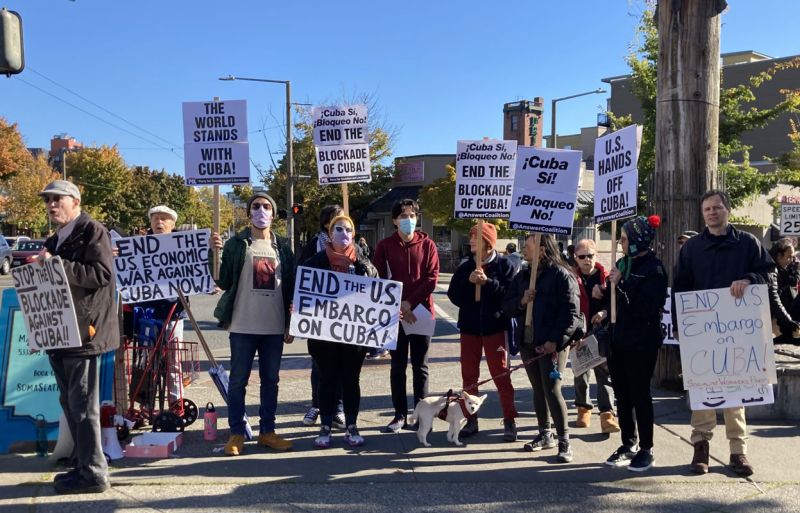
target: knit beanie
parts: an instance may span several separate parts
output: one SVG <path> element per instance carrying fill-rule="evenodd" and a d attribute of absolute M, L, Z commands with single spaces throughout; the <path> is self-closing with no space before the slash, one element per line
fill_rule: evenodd
<path fill-rule="evenodd" d="M 660 217 L 655 215 L 647 217 L 639 216 L 628 221 L 622 227 L 626 234 L 628 239 L 628 255 L 633 256 L 648 249 L 651 245 L 656 233 L 655 231 L 660 225 Z"/>
<path fill-rule="evenodd" d="M 247 214 L 249 218 L 250 216 L 251 206 L 255 199 L 258 198 L 266 199 L 271 204 L 274 218 L 278 217 L 277 205 L 274 199 L 267 193 L 262 191 L 258 191 L 253 194 L 247 201 Z"/>
<path fill-rule="evenodd" d="M 497 233 L 495 225 L 487 222 L 483 222 L 482 238 L 486 244 L 493 249 L 495 248 L 497 240 Z M 470 238 L 477 233 L 477 229 L 478 225 L 473 225 L 469 232 Z"/>

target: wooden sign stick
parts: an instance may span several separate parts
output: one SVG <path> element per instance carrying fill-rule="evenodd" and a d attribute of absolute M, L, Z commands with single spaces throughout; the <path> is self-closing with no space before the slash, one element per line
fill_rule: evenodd
<path fill-rule="evenodd" d="M 477 229 L 476 252 L 474 256 L 475 260 L 476 270 L 482 268 L 482 256 L 484 245 L 482 236 L 484 220 L 479 218 L 477 224 Z M 475 288 L 475 301 L 480 303 L 481 297 L 481 285 L 476 283 Z"/>
<path fill-rule="evenodd" d="M 341 184 L 342 196 L 342 204 L 343 210 L 345 215 L 349 216 L 349 197 L 348 184 L 346 183 Z"/>
<path fill-rule="evenodd" d="M 531 264 L 531 274 L 529 284 L 529 289 L 536 291 L 536 282 L 538 270 L 540 253 L 541 234 L 537 232 L 534 236 L 534 251 Z M 533 302 L 527 304 L 525 324 L 527 328 L 532 326 L 533 306 Z"/>

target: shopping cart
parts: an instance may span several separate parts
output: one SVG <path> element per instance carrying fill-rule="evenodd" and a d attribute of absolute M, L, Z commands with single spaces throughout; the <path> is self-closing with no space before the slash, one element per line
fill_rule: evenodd
<path fill-rule="evenodd" d="M 198 348 L 195 342 L 179 342 L 175 334 L 176 323 L 168 321 L 174 319 L 175 305 L 173 305 L 165 320 L 154 319 L 152 309 L 134 308 L 134 336 L 126 338 L 124 351 L 125 355 L 125 369 L 129 392 L 128 408 L 124 416 L 138 428 L 150 423 L 154 431 L 181 432 L 198 418 L 198 409 L 195 403 L 184 396 L 184 389 L 197 379 L 199 374 Z"/>

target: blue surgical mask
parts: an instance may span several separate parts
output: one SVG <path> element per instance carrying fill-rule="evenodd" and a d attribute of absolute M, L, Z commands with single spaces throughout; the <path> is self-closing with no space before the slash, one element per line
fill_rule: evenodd
<path fill-rule="evenodd" d="M 414 233 L 416 225 L 416 219 L 408 218 L 401 218 L 398 223 L 399 230 L 406 235 L 410 235 Z"/>

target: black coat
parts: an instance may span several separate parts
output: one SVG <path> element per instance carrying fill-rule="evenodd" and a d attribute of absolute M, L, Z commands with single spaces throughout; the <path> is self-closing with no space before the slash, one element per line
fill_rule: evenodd
<path fill-rule="evenodd" d="M 51 350 L 47 353 L 59 356 L 95 356 L 117 348 L 120 342 L 120 336 L 118 318 L 115 302 L 115 283 L 112 252 L 109 234 L 105 227 L 85 213 L 81 213 L 75 221 L 74 229 L 56 250 L 58 235 L 53 235 L 45 241 L 44 246 L 51 254 L 62 258 L 66 275 L 69 283 L 82 342 L 82 347 Z M 91 338 L 89 334 L 89 325 L 94 326 L 95 334 Z"/>
<path fill-rule="evenodd" d="M 516 318 L 518 327 L 515 331 L 515 338 L 519 346 L 526 345 L 542 346 L 545 342 L 556 342 L 558 352 L 565 349 L 572 341 L 577 331 L 584 328 L 584 320 L 580 308 L 580 294 L 577 281 L 573 272 L 561 266 L 555 265 L 544 265 L 536 281 L 536 293 L 533 310 L 533 340 L 527 339 L 525 327 L 526 307 L 521 305 L 522 294 L 529 288 L 531 268 L 520 271 L 513 279 L 503 301 L 503 310 L 507 316 Z"/>
<path fill-rule="evenodd" d="M 630 273 L 618 283 L 616 295 L 617 315 L 612 338 L 612 349 L 656 349 L 662 345 L 665 334 L 662 330 L 663 307 L 666 301 L 668 280 L 666 270 L 661 262 L 652 251 L 632 260 Z"/>
<path fill-rule="evenodd" d="M 475 301 L 475 284 L 469 282 L 469 276 L 476 268 L 474 257 L 461 264 L 452 277 L 448 290 L 448 297 L 453 304 L 459 308 L 458 321 L 458 327 L 461 332 L 471 335 L 491 335 L 505 331 L 509 328 L 509 320 L 502 310 L 502 301 L 514 275 L 514 268 L 510 261 L 498 254 L 492 261 L 482 268 L 488 279 L 481 288 L 481 298 L 480 303 Z"/>

